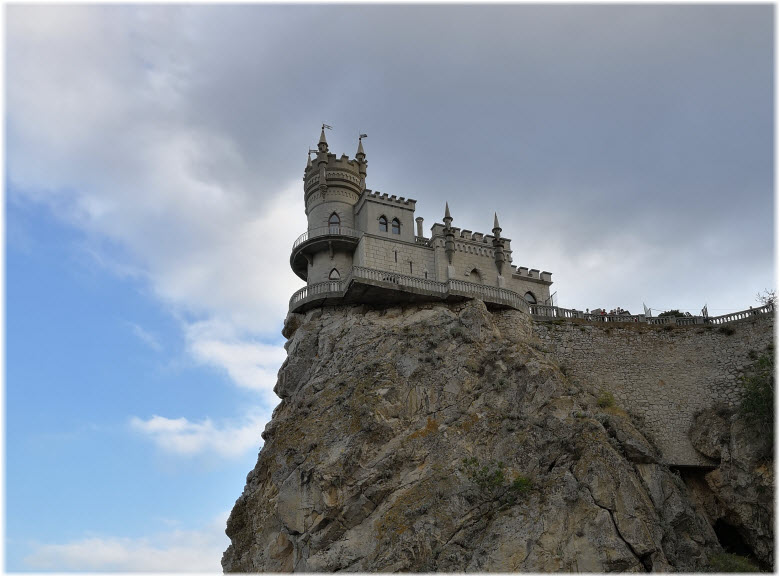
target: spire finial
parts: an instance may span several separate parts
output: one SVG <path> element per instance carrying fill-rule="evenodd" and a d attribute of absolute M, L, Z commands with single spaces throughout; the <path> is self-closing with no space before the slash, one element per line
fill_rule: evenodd
<path fill-rule="evenodd" d="M 367 134 L 360 133 L 359 136 L 359 143 L 357 151 L 356 156 L 359 160 L 362 160 L 361 155 L 364 159 L 365 157 L 365 153 L 362 144 L 362 138 L 367 137 Z"/>
<path fill-rule="evenodd" d="M 449 219 L 452 220 L 452 218 L 450 214 L 449 205 L 448 207 L 448 202 L 445 202 L 445 219 Z"/>
<path fill-rule="evenodd" d="M 307 156 L 307 163 L 306 168 L 308 169 L 312 167 L 311 154 L 311 148 Z"/>

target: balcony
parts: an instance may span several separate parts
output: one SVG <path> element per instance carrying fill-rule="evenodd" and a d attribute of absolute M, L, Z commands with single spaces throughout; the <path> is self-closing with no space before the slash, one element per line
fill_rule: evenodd
<path fill-rule="evenodd" d="M 354 250 L 362 235 L 361 231 L 347 227 L 331 225 L 308 230 L 298 237 L 293 245 L 290 260 L 291 268 L 300 279 L 307 280 L 309 262 L 315 253 L 325 250 Z"/>

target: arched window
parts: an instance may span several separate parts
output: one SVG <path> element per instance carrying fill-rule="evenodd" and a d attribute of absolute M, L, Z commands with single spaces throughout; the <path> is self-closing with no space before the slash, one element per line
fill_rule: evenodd
<path fill-rule="evenodd" d="M 392 221 L 392 234 L 399 234 L 400 236 L 400 221 L 396 218 L 395 217 Z"/>
<path fill-rule="evenodd" d="M 330 215 L 328 222 L 329 228 L 329 233 L 334 234 L 338 234 L 340 225 L 340 218 L 335 212 Z"/>
<path fill-rule="evenodd" d="M 470 282 L 481 284 L 482 280 L 480 272 L 475 268 L 474 267 L 469 274 L 469 278 Z"/>
<path fill-rule="evenodd" d="M 531 291 L 525 293 L 524 297 L 527 303 L 530 304 L 537 304 L 537 300 L 535 296 Z"/>
<path fill-rule="evenodd" d="M 388 230 L 388 222 L 386 217 L 382 215 L 379 219 L 379 231 L 382 232 L 387 232 Z"/>
<path fill-rule="evenodd" d="M 337 269 L 333 268 L 330 272 L 329 276 L 329 280 L 333 281 L 337 281 L 340 280 L 340 275 Z"/>

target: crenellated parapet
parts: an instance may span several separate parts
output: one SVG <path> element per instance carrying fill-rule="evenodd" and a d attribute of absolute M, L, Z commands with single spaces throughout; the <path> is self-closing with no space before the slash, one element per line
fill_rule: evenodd
<path fill-rule="evenodd" d="M 401 206 L 406 209 L 415 210 L 417 200 L 412 199 L 408 199 L 404 197 L 396 197 L 396 195 L 388 195 L 387 193 L 383 193 L 366 189 L 364 192 L 364 196 L 366 200 L 371 200 L 375 202 L 379 202 L 385 204 Z"/>

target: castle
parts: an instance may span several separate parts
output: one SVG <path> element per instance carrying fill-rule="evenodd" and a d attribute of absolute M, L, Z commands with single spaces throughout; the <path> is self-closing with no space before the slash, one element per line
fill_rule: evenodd
<path fill-rule="evenodd" d="M 435 300 L 455 301 L 476 298 L 496 307 L 508 307 L 529 312 L 529 305 L 550 304 L 551 273 L 512 265 L 511 239 L 503 237 L 496 214 L 491 235 L 455 227 L 447 203 L 443 221 L 432 226 L 429 237 L 424 236 L 422 217 L 414 218 L 416 200 L 379 193 L 366 188 L 367 163 L 361 135 L 354 160 L 344 155 L 339 158 L 329 152 L 323 125 L 317 150 L 310 152 L 303 179 L 305 208 L 308 221 L 307 231 L 294 242 L 290 259 L 291 270 L 308 284 L 290 298 L 290 312 L 301 312 L 316 306 L 339 303 L 364 303 L 415 302 Z"/>

